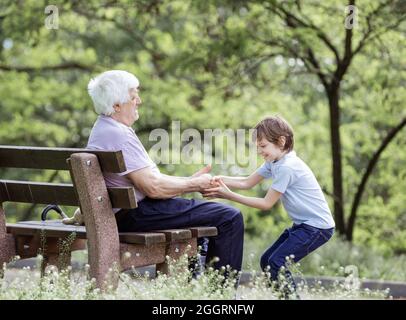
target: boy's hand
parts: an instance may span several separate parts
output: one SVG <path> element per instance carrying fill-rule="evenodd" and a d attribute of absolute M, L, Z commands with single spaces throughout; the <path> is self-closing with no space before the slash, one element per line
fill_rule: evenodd
<path fill-rule="evenodd" d="M 229 197 L 232 193 L 232 191 L 228 188 L 220 177 L 214 177 L 212 178 L 213 184 L 218 184 L 216 187 L 212 188 L 205 189 L 202 193 L 205 198 L 221 198 L 228 199 Z"/>
<path fill-rule="evenodd" d="M 221 177 L 219 176 L 213 176 L 211 182 L 214 186 L 219 186 L 220 184 L 219 180 L 221 180 Z"/>

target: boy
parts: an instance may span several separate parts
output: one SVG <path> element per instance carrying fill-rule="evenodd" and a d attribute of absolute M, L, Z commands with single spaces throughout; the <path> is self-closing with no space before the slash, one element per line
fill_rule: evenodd
<path fill-rule="evenodd" d="M 275 116 L 265 118 L 256 125 L 254 135 L 259 153 L 265 160 L 264 164 L 248 177 L 237 177 L 217 176 L 212 178 L 221 185 L 204 191 L 204 196 L 210 198 L 223 198 L 238 202 L 245 205 L 263 210 L 269 210 L 280 198 L 285 209 L 293 222 L 293 226 L 285 230 L 280 236 L 277 241 L 264 252 L 259 263 L 263 271 L 270 271 L 272 281 L 278 280 L 278 273 L 286 262 L 286 257 L 292 257 L 294 262 L 297 262 L 329 240 L 333 235 L 335 224 L 328 206 L 321 189 L 311 169 L 298 157 L 293 149 L 294 143 L 293 132 L 289 124 L 281 117 Z M 250 189 L 265 178 L 272 178 L 272 185 L 264 198 L 251 197 L 243 196 L 228 189 Z M 286 275 L 295 290 L 295 284 L 288 269 Z"/>

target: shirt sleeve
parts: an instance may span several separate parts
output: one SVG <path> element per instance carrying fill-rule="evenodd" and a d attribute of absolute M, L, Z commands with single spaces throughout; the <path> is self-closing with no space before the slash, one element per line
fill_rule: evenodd
<path fill-rule="evenodd" d="M 133 138 L 127 140 L 121 147 L 127 171 L 118 174 L 121 176 L 123 176 L 131 172 L 136 171 L 142 169 L 146 167 L 153 166 L 154 164 L 140 141 L 135 137 L 131 137 Z"/>
<path fill-rule="evenodd" d="M 293 183 L 294 177 L 293 172 L 291 168 L 282 166 L 278 168 L 277 172 L 275 172 L 275 177 L 272 183 L 271 188 L 281 193 L 285 193 L 286 189 Z"/>
<path fill-rule="evenodd" d="M 270 165 L 266 162 L 264 162 L 262 166 L 257 169 L 256 173 L 257 173 L 263 177 L 266 178 L 270 178 L 271 176 L 271 170 Z"/>

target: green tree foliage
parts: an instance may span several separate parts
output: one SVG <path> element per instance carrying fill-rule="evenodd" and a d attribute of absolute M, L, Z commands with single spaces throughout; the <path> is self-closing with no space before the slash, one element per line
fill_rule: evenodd
<path fill-rule="evenodd" d="M 17 2 L 6 0 L 0 6 L 0 144 L 45 146 L 84 147 L 96 116 L 86 90 L 89 79 L 98 73 L 110 69 L 123 69 L 134 73 L 141 81 L 141 96 L 144 102 L 140 110 L 141 119 L 133 126 L 148 149 L 154 142 L 149 140 L 149 133 L 156 128 L 170 129 L 172 120 L 181 121 L 181 129 L 195 128 L 201 132 L 208 128 L 251 129 L 264 115 L 277 113 L 286 118 L 294 127 L 297 152 L 314 171 L 337 218 L 343 221 L 342 233 L 348 231 L 348 220 L 354 206 L 354 200 L 369 163 L 385 138 L 406 116 L 404 105 L 406 96 L 405 7 L 402 1 L 355 1 L 358 11 L 358 25 L 351 32 L 344 28 L 345 14 L 343 1 L 319 1 L 140 1 L 54 1 L 59 13 L 58 29 L 46 29 L 45 24 L 47 2 L 30 0 Z M 391 252 L 404 253 L 406 249 L 406 167 L 405 136 L 404 129 L 398 132 L 383 149 L 369 175 L 356 212 L 354 240 Z M 247 232 L 253 235 L 278 231 L 290 221 L 279 205 L 269 213 L 242 207 L 247 223 Z M 163 172 L 180 175 L 190 175 L 199 165 L 161 165 Z M 67 180 L 66 175 L 50 172 L 34 173 L 28 170 L 25 174 L 40 180 Z M 214 166 L 214 174 L 236 173 L 235 166 Z M 246 194 L 264 196 L 269 182 Z M 11 171 L 0 170 L 2 178 L 24 178 Z M 340 143 L 331 139 L 334 122 Z M 332 112 L 332 101 L 337 103 L 338 117 Z M 9 213 L 21 212 L 17 207 L 10 206 Z M 341 163 L 341 170 L 334 169 L 337 161 Z"/>

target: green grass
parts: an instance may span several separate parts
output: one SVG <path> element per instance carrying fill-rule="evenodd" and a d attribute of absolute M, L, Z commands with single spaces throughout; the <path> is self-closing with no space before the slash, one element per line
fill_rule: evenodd
<path fill-rule="evenodd" d="M 385 255 L 372 248 L 355 245 L 343 240 L 335 234 L 330 241 L 300 261 L 300 270 L 304 275 L 315 276 L 343 276 L 347 275 L 346 270 L 351 270 L 357 272 L 360 278 L 389 280 L 398 281 L 406 281 L 406 255 Z M 251 269 L 259 271 L 259 263 L 262 253 L 273 243 L 265 234 L 263 237 L 251 238 L 247 237 L 245 240 L 244 255 L 244 264 L 243 269 Z"/>
<path fill-rule="evenodd" d="M 96 288 L 94 279 L 89 279 L 89 267 L 85 266 L 82 270 L 73 272 L 71 267 L 60 272 L 53 265 L 47 268 L 45 276 L 41 278 L 37 268 L 9 269 L 4 264 L 3 275 L 0 279 L 0 300 L 50 300 L 54 299 L 73 300 L 125 299 L 150 300 L 162 299 L 191 300 L 232 300 L 237 299 L 272 300 L 281 298 L 279 292 L 268 285 L 269 274 L 253 272 L 251 281 L 244 285 L 240 285 L 236 291 L 234 284 L 235 278 L 231 277 L 225 280 L 224 275 L 225 269 L 217 270 L 210 268 L 196 279 L 191 279 L 190 274 L 187 269 L 187 260 L 185 256 L 178 261 L 170 261 L 171 276 L 159 275 L 154 279 L 149 279 L 148 274 L 141 276 L 135 272 L 121 273 L 117 290 L 110 286 L 103 292 Z M 376 291 L 362 290 L 353 282 L 335 283 L 332 288 L 324 288 L 317 283 L 314 287 L 308 285 L 300 280 L 298 291 L 302 299 L 386 299 L 388 291 Z M 293 264 L 292 269 L 295 275 L 300 275 L 300 270 Z M 281 283 L 285 286 L 289 285 L 282 277 Z"/>
<path fill-rule="evenodd" d="M 38 269 L 41 257 L 37 256 L 37 268 L 8 269 L 6 263 L 0 273 L 0 300 L 28 299 L 33 300 L 49 299 L 80 300 L 107 299 L 144 299 L 153 300 L 158 299 L 197 300 L 206 299 L 210 300 L 281 299 L 280 292 L 269 286 L 269 274 L 259 272 L 259 260 L 262 252 L 273 243 L 265 235 L 261 238 L 246 238 L 244 252 L 244 261 L 243 270 L 250 273 L 250 281 L 239 286 L 237 291 L 234 287 L 234 278 L 224 279 L 224 270 L 216 270 L 209 268 L 198 279 L 191 279 L 187 266 L 187 260 L 185 256 L 179 261 L 170 261 L 171 276 L 159 274 L 155 279 L 150 279 L 149 274 L 141 275 L 134 270 L 119 274 L 119 286 L 115 289 L 109 285 L 105 291 L 95 288 L 95 280 L 89 278 L 89 265 L 73 272 L 71 267 L 60 272 L 53 266 L 48 267 L 45 277 L 41 278 Z M 329 242 L 305 258 L 300 263 L 287 265 L 293 274 L 301 280 L 297 281 L 299 294 L 302 299 L 388 299 L 388 291 L 372 291 L 360 288 L 360 282 L 363 278 L 406 281 L 406 256 L 385 256 L 372 249 L 353 245 L 335 236 Z M 305 276 L 344 276 L 344 281 L 336 281 L 332 286 L 325 288 L 318 282 L 311 286 L 306 283 Z M 86 263 L 87 259 L 86 251 L 73 252 L 73 261 Z M 289 286 L 286 280 L 282 279 L 282 285 Z"/>

